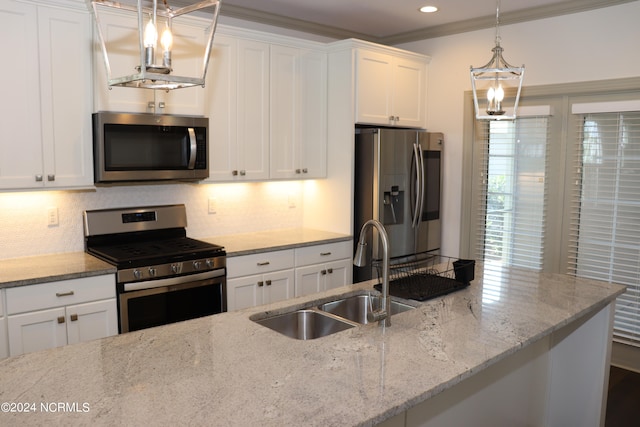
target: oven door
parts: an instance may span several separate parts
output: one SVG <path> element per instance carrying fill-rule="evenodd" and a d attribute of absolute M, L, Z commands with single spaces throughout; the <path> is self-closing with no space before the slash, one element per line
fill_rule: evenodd
<path fill-rule="evenodd" d="M 120 333 L 128 332 L 196 318 L 219 313 L 226 311 L 226 273 L 224 269 L 201 273 L 143 282 L 126 283 L 120 288 L 118 301 L 119 305 L 119 325 Z"/>

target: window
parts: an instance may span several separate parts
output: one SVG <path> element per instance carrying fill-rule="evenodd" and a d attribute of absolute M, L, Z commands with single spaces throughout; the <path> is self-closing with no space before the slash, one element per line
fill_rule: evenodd
<path fill-rule="evenodd" d="M 545 228 L 547 148 L 548 140 L 548 119 L 544 117 L 525 117 L 510 121 L 484 121 L 476 123 L 479 129 L 477 143 L 480 147 L 481 159 L 478 164 L 475 178 L 479 184 L 478 188 L 477 213 L 476 258 L 487 262 L 538 269 L 542 269 Z"/>
<path fill-rule="evenodd" d="M 626 285 L 628 290 L 617 301 L 614 325 L 614 340 L 640 348 L 640 88 L 640 78 L 540 87 L 523 94 L 524 110 L 533 103 L 549 105 L 549 114 L 522 114 L 514 121 L 474 121 L 471 95 L 466 102 L 468 112 L 463 161 L 463 206 L 460 256 L 484 261 L 568 274 Z"/>
<path fill-rule="evenodd" d="M 571 234 L 571 253 L 569 264 L 572 271 L 579 276 L 627 285 L 627 292 L 618 298 L 614 326 L 614 340 L 640 345 L 640 112 L 580 114 L 578 122 L 577 139 L 578 150 L 575 160 L 576 186 Z"/>

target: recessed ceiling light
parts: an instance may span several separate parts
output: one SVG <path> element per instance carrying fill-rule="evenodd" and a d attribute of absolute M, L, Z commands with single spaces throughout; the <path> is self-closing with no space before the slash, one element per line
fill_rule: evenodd
<path fill-rule="evenodd" d="M 438 8 L 435 6 L 424 6 L 419 9 L 421 12 L 428 13 L 432 13 L 438 11 Z"/>

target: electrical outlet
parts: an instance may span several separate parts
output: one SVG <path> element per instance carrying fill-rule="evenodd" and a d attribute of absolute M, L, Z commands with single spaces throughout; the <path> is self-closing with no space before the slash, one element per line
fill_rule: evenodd
<path fill-rule="evenodd" d="M 47 225 L 51 227 L 52 226 L 58 226 L 59 224 L 58 208 L 56 207 L 50 207 L 48 208 L 47 209 Z"/>
<path fill-rule="evenodd" d="M 217 199 L 212 197 L 208 199 L 208 213 L 211 214 L 216 214 L 217 212 Z"/>

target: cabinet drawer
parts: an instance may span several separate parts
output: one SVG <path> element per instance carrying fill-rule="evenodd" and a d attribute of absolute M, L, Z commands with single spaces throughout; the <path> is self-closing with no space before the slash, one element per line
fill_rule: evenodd
<path fill-rule="evenodd" d="M 294 267 L 294 249 L 291 250 L 277 251 L 227 258 L 227 276 L 231 278 L 270 272 L 279 270 L 290 269 Z"/>
<path fill-rule="evenodd" d="M 7 306 L 7 314 L 12 314 L 63 306 L 104 299 L 115 298 L 116 290 L 115 275 L 102 275 L 33 285 L 11 288 L 6 290 Z"/>
<path fill-rule="evenodd" d="M 340 242 L 297 248 L 295 254 L 295 267 L 315 264 L 343 259 L 352 257 L 353 245 L 351 241 L 343 241 L 345 242 Z"/>

